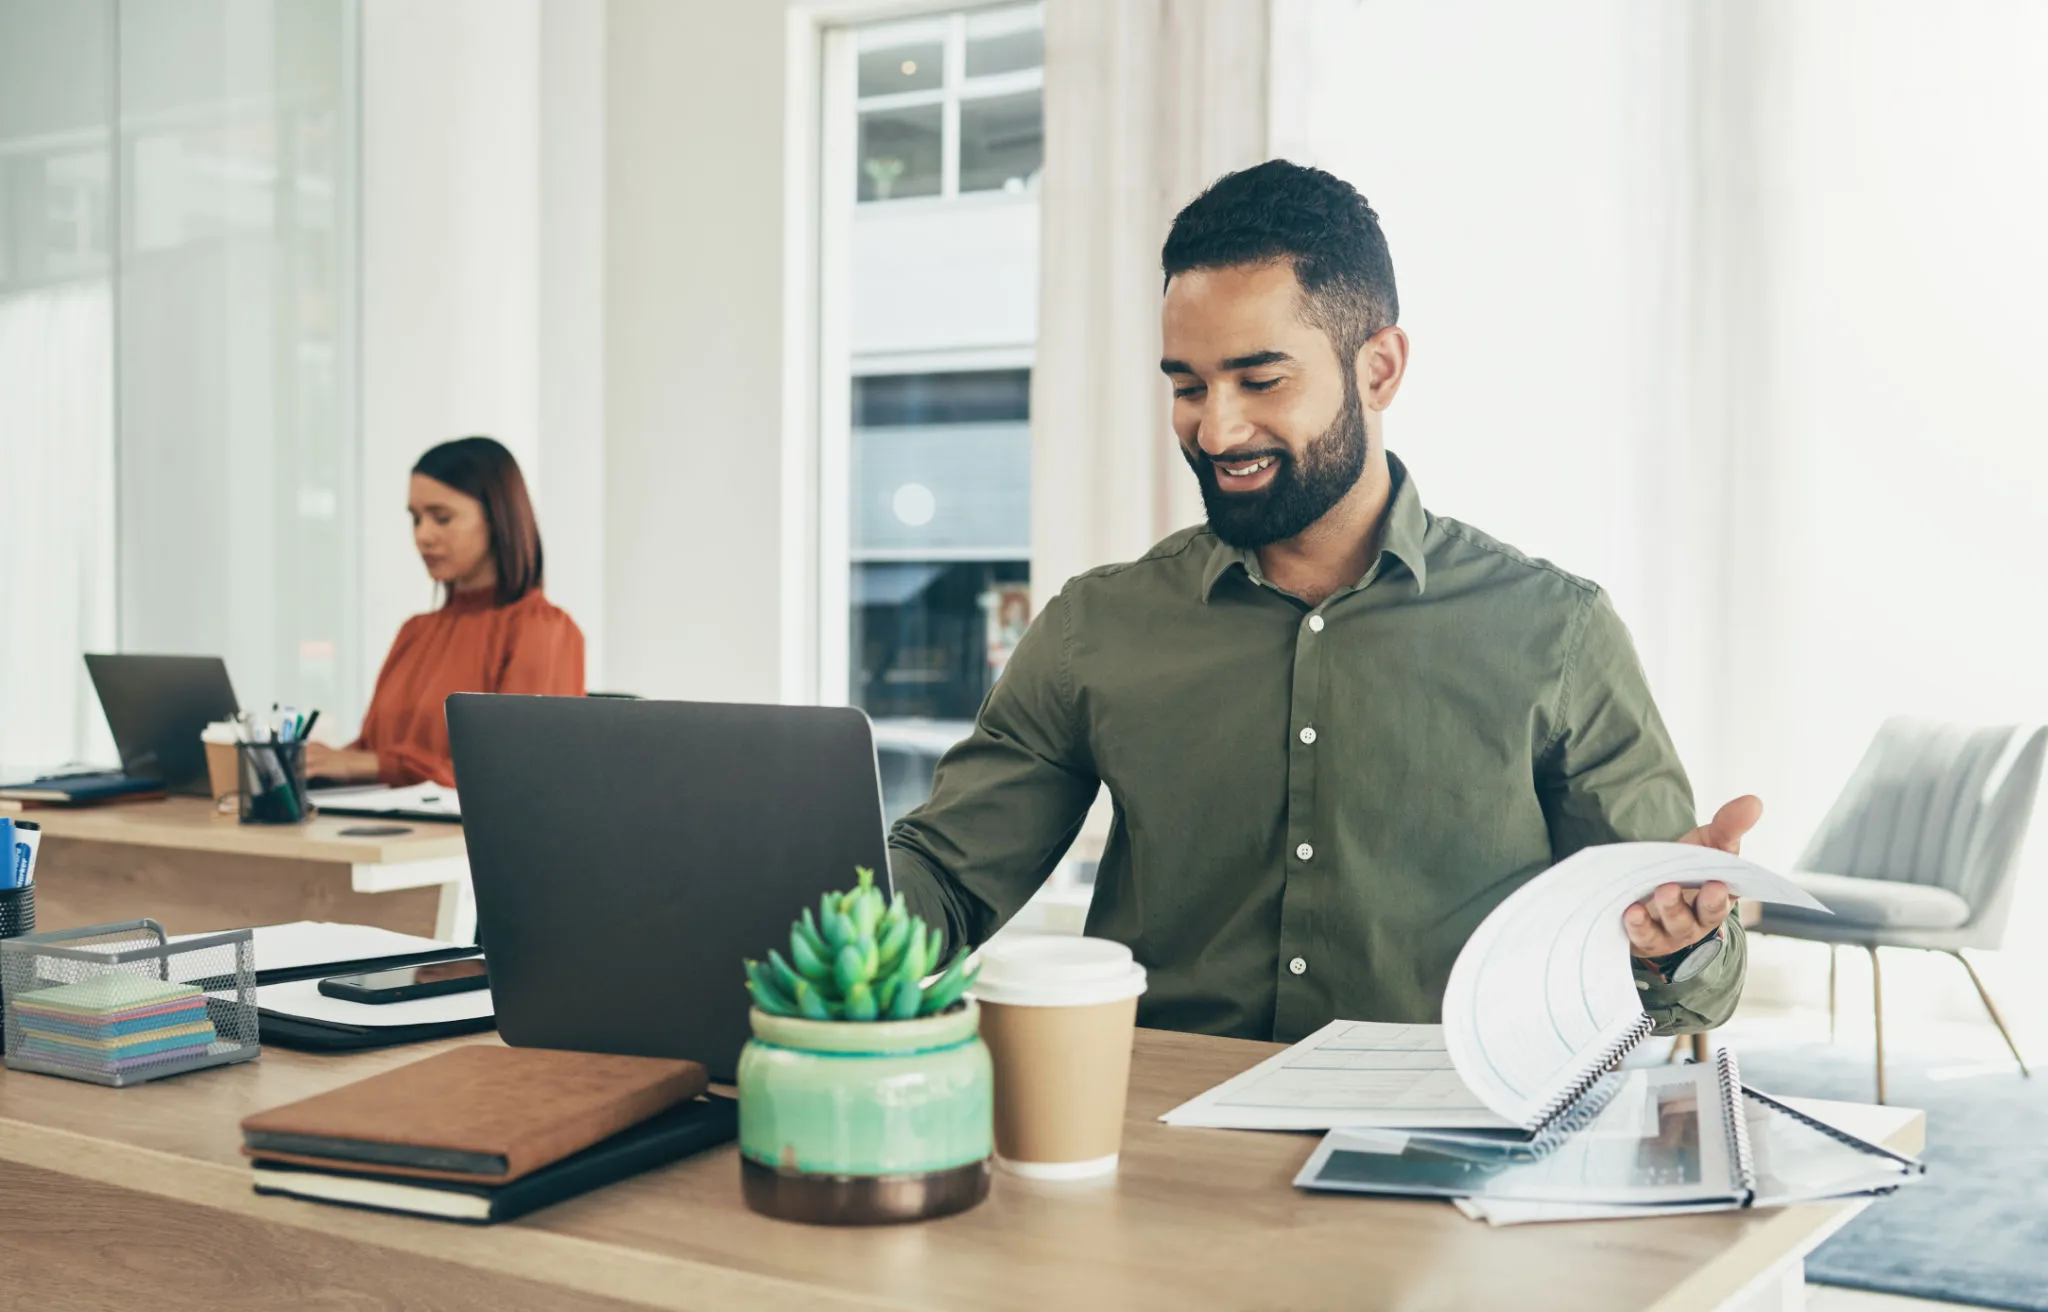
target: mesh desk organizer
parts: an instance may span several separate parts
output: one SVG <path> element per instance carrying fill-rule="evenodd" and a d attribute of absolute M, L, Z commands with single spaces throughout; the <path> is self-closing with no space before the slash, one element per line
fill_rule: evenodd
<path fill-rule="evenodd" d="M 4 1064 L 8 1069 L 37 1072 L 119 1087 L 214 1066 L 249 1060 L 259 1055 L 252 931 L 244 929 L 170 940 L 159 923 L 146 919 L 0 939 L 0 996 L 4 996 Z"/>

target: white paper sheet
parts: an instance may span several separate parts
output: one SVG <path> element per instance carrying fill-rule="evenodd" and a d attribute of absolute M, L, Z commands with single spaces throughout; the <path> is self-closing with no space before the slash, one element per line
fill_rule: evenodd
<path fill-rule="evenodd" d="M 1246 1129 L 1311 1130 L 1351 1127 L 1458 1129 L 1505 1129 L 1509 1123 L 1484 1107 L 1451 1067 L 1441 1026 L 1335 1021 L 1293 1046 L 1231 1080 L 1166 1113 L 1160 1120 L 1172 1125 Z"/>
<path fill-rule="evenodd" d="M 368 1004 L 329 997 L 318 992 L 317 979 L 259 987 L 256 991 L 258 1008 L 266 1011 L 309 1020 L 371 1028 L 440 1023 L 489 1017 L 495 1014 L 489 989 L 383 1004 Z"/>
<path fill-rule="evenodd" d="M 1626 843 L 1587 848 L 1523 885 L 1487 916 L 1462 949 L 1451 971 L 1443 1007 L 1446 1046 L 1457 1073 L 1483 1104 L 1514 1124 L 1534 1127 L 1544 1108 L 1581 1077 L 1591 1058 L 1617 1043 L 1642 1014 L 1622 918 L 1625 908 L 1667 882 L 1693 887 L 1717 879 L 1743 897 L 1825 911 L 1825 907 L 1789 880 L 1755 864 L 1713 849 L 1676 843 Z"/>
<path fill-rule="evenodd" d="M 309 794 L 315 805 L 324 810 L 340 813 L 370 812 L 377 814 L 420 814 L 457 820 L 461 817 L 458 790 L 428 783 L 400 787 L 336 787 L 311 789 Z"/>
<path fill-rule="evenodd" d="M 403 934 L 372 926 L 339 923 L 303 921 L 253 928 L 254 965 L 257 971 L 270 971 L 428 952 L 461 946 L 453 943 Z M 207 937 L 203 934 L 171 935 L 171 942 Z"/>

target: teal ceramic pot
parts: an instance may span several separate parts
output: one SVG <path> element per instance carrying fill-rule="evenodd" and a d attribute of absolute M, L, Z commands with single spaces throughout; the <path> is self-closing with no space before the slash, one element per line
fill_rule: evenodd
<path fill-rule="evenodd" d="M 749 1206 L 770 1216 L 821 1224 L 880 1224 L 925 1219 L 966 1210 L 986 1197 L 993 1141 L 991 1057 L 979 1036 L 979 1008 L 969 1000 L 942 1015 L 893 1022 L 827 1022 L 750 1012 L 753 1037 L 742 1053 L 738 1070 L 739 1127 L 744 1193 Z"/>

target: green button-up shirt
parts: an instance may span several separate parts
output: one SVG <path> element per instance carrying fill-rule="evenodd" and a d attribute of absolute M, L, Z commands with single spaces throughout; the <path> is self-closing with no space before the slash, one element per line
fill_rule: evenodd
<path fill-rule="evenodd" d="M 1098 869 L 1087 932 L 1127 943 L 1150 974 L 1138 1021 L 1149 1026 L 1292 1042 L 1335 1018 L 1434 1023 L 1456 953 L 1485 915 L 1531 876 L 1589 844 L 1679 837 L 1696 824 L 1690 789 L 1623 624 L 1600 588 L 1424 508 L 1407 471 L 1389 457 L 1395 483 L 1377 558 L 1360 580 L 1313 607 L 1265 581 L 1254 553 L 1225 546 L 1206 527 L 1178 532 L 1139 560 L 1079 575 L 1043 608 L 984 704 L 972 735 L 943 758 L 929 803 L 896 825 L 889 852 L 895 886 L 954 942 L 983 942 L 1038 890 L 1075 836 L 1102 782 L 1114 801 L 1114 819 Z M 1747 954 L 1731 916 L 1726 949 L 1695 978 L 1675 984 L 1638 967 L 1645 1006 L 1666 1033 L 1720 1024 L 1737 1003 Z"/>

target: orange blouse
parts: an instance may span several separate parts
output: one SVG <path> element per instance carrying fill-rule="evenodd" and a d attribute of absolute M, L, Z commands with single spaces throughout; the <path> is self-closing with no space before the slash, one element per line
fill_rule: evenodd
<path fill-rule="evenodd" d="M 445 698 L 456 691 L 580 696 L 584 694 L 584 638 L 573 620 L 535 589 L 511 605 L 496 606 L 489 588 L 453 595 L 441 609 L 411 617 L 401 628 L 380 673 L 358 739 L 351 747 L 377 753 L 380 779 L 390 787 L 429 781 L 456 787 L 444 709 Z"/>

